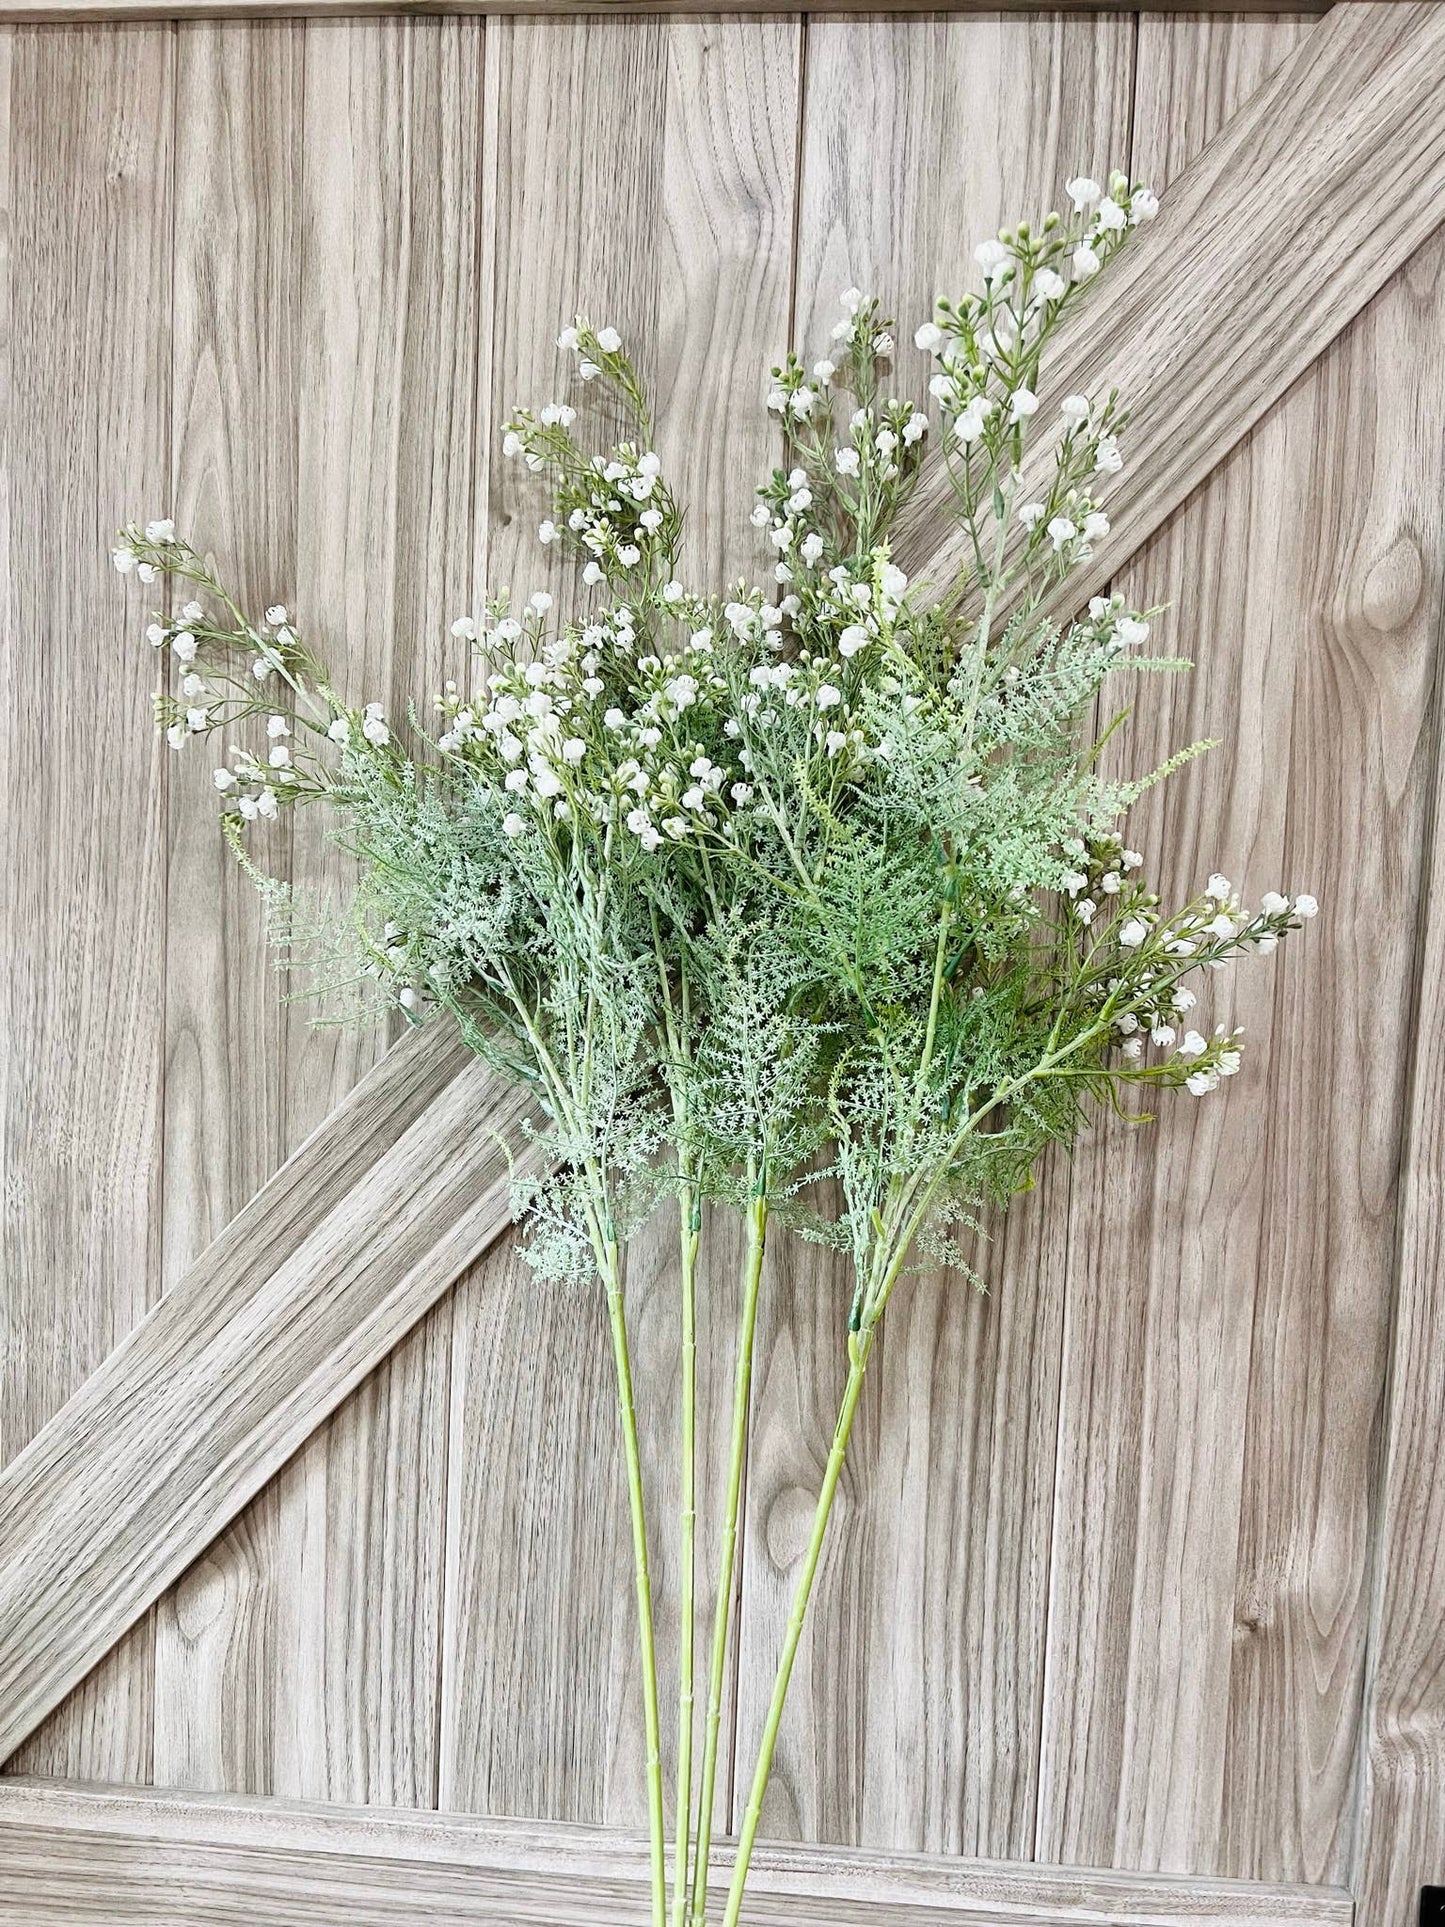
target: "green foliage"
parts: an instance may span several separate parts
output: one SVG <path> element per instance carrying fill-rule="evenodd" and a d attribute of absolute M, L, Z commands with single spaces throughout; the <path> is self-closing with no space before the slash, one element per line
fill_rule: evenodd
<path fill-rule="evenodd" d="M 1106 678 L 1181 664 L 1141 655 L 1153 619 L 1107 597 L 1060 624 L 1046 600 L 1109 528 L 1095 490 L 1120 464 L 1118 398 L 1063 397 L 1047 472 L 1024 461 L 1048 335 L 1154 202 L 1118 175 L 1108 189 L 1072 182 L 1075 213 L 1009 231 L 979 249 L 983 291 L 940 305 L 917 339 L 936 356 L 942 451 L 973 560 L 947 598 L 919 599 L 890 557 L 889 536 L 924 463 L 929 415 L 885 392 L 894 338 L 876 303 L 849 290 L 830 359 L 775 367 L 767 404 L 780 420 L 785 459 L 760 486 L 752 519 L 770 546 L 778 589 L 705 596 L 677 579 L 682 512 L 653 452 L 646 393 L 615 331 L 580 321 L 560 338 L 618 438 L 601 454 L 579 442 L 571 403 L 516 413 L 505 446 L 549 482 L 552 510 L 540 533 L 575 552 L 600 599 L 584 616 L 553 626 L 548 596 L 458 621 L 479 651 L 474 684 L 441 692 L 435 738 L 412 725 L 404 748 L 376 704 L 348 708 L 282 608 L 253 624 L 167 523 L 126 531 L 118 564 L 195 584 L 205 598 L 151 628 L 181 672 L 159 715 L 174 743 L 266 713 L 278 685 L 265 756 L 239 749 L 216 775 L 232 840 L 287 802 L 325 801 L 358 865 L 349 966 L 334 942 L 300 942 L 294 904 L 278 896 L 279 934 L 341 982 L 388 991 L 415 1015 L 445 1009 L 488 1062 L 536 1091 L 556 1171 L 524 1191 L 533 1258 L 545 1277 L 582 1278 L 672 1190 L 744 1208 L 757 1196 L 853 1250 L 859 1281 L 853 1321 L 877 1317 L 914 1246 L 957 1252 L 948 1232 L 1027 1186 L 1036 1158 L 1137 1082 L 1209 1089 L 1238 1065 L 1237 1038 L 1180 1036 L 1183 975 L 1274 944 L 1296 918 L 1289 899 L 1246 917 L 1228 885 L 1166 914 L 1119 840 L 1125 811 L 1205 744 L 1129 780 L 1100 776 L 1094 714 Z M 842 1208 L 825 1229 L 809 1205 L 828 1174 Z"/>

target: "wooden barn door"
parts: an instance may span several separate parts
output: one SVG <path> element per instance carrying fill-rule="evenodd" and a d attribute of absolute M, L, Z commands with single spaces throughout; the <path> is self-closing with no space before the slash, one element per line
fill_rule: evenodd
<path fill-rule="evenodd" d="M 1103 1124 L 985 1250 L 986 1298 L 947 1277 L 917 1281 L 889 1319 L 765 1813 L 756 1920 L 1405 1924 L 1445 1869 L 1445 1288 L 1440 1281 L 1445 883 L 1438 689 L 1445 566 L 1445 11 L 1420 0 L 1345 0 L 1330 13 L 803 14 L 122 19 L 122 6 L 0 0 L 4 633 L 3 1273 L 0 1334 L 0 1923 L 623 1922 L 644 1918 L 626 1525 L 601 1315 L 541 1289 L 513 1252 L 491 1123 L 518 1112 L 453 1042 L 314 1029 L 269 968 L 257 902 L 220 847 L 203 763 L 154 746 L 155 667 L 104 551 L 123 517 L 169 514 L 262 604 L 282 599 L 370 695 L 425 698 L 456 658 L 448 624 L 492 586 L 560 587 L 527 478 L 496 460 L 508 405 L 548 399 L 561 378 L 553 335 L 580 308 L 647 346 L 664 455 L 688 505 L 694 575 L 718 584 L 758 566 L 746 492 L 772 458 L 762 376 L 788 346 L 821 352 L 841 288 L 876 289 L 900 322 L 899 382 L 923 384 L 911 332 L 1000 221 L 1049 206 L 1070 174 L 1121 166 L 1159 188 L 1166 209 L 1119 286 L 1060 348 L 1071 386 L 1123 384 L 1136 414 L 1097 576 L 1149 606 L 1197 671 L 1140 702 L 1130 761 L 1207 733 L 1227 744 L 1137 813 L 1137 836 L 1186 882 L 1211 869 L 1320 896 L 1318 931 L 1278 976 L 1240 978 L 1233 1013 L 1261 1048 L 1242 1087 L 1146 1136 Z M 841 1376 L 839 1276 L 811 1246 L 778 1252 L 766 1296 L 728 1754 L 751 1755 Z M 664 1378 L 675 1346 L 662 1241 L 633 1278 L 641 1385 Z M 280 873 L 323 883 L 337 857 L 304 818 L 264 852 Z M 730 1343 L 730 1264 L 708 1276 L 705 1355 Z M 674 1414 L 645 1407 L 652 1492 L 668 1492 Z M 922 502 L 909 567 L 938 561 L 943 526 Z M 657 1547 L 664 1631 L 676 1618 L 672 1547 Z M 718 1455 L 728 1419 L 719 1371 L 703 1426 Z"/>

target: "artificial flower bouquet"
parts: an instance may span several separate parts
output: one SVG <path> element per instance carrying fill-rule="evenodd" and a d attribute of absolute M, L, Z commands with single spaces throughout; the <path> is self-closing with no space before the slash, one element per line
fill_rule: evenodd
<path fill-rule="evenodd" d="M 1066 623 L 1045 616 L 1109 525 L 1104 499 L 1126 421 L 1117 396 L 1044 396 L 1041 359 L 1058 324 L 1157 207 L 1147 187 L 1070 181 L 1071 213 L 1005 231 L 979 246 L 980 287 L 937 308 L 915 338 L 934 357 L 933 412 L 886 392 L 893 336 L 876 303 L 850 290 L 824 360 L 785 359 L 766 392 L 782 455 L 751 508 L 768 579 L 720 594 L 684 578 L 681 510 L 655 451 L 647 394 L 616 330 L 579 320 L 559 337 L 578 383 L 574 398 L 514 416 L 503 444 L 549 492 L 539 535 L 581 563 L 576 607 L 501 597 L 453 626 L 475 647 L 475 673 L 402 722 L 341 688 L 284 605 L 252 620 L 168 521 L 123 531 L 116 567 L 178 591 L 147 633 L 173 669 L 157 712 L 174 748 L 219 733 L 227 748 L 214 773 L 225 834 L 269 894 L 282 940 L 296 942 L 297 905 L 247 854 L 247 827 L 296 804 L 322 804 L 356 868 L 329 976 L 372 1005 L 459 1024 L 472 1049 L 535 1095 L 549 1174 L 516 1189 L 527 1254 L 545 1285 L 599 1289 L 610 1325 L 632 1529 L 655 1926 L 700 1927 L 710 1916 L 709 1872 L 757 1313 L 771 1236 L 811 1237 L 848 1253 L 854 1285 L 836 1320 L 847 1372 L 720 1917 L 737 1924 L 786 1695 L 869 1360 L 892 1296 L 922 1264 L 967 1265 L 956 1234 L 1027 1187 L 1039 1155 L 1142 1086 L 1207 1096 L 1241 1068 L 1242 1038 L 1198 1015 L 1212 971 L 1265 954 L 1316 910 L 1312 898 L 1270 891 L 1249 909 L 1222 874 L 1181 905 L 1162 903 L 1124 829 L 1134 801 L 1205 744 L 1125 781 L 1100 773 L 1106 680 L 1189 665 L 1144 653 L 1155 615 L 1100 596 Z M 649 1546 L 666 1524 L 648 1513 L 633 1395 L 625 1253 L 657 1210 L 676 1212 L 681 1385 L 679 1702 L 669 1844 Z M 695 1681 L 697 1280 L 704 1202 L 745 1220 L 740 1318 L 733 1355 L 700 1364 L 731 1376 L 733 1403 L 706 1681 Z M 945 467 L 970 562 L 958 581 L 911 584 L 893 560 L 889 537 L 927 459 Z M 615 446 L 591 450 L 578 410 L 600 390 L 627 424 Z M 1048 488 L 1021 500 L 1024 447 L 1042 429 L 1050 455 Z"/>

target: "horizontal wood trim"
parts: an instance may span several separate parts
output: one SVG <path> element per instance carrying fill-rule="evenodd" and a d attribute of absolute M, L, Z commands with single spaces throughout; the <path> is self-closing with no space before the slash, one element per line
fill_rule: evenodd
<path fill-rule="evenodd" d="M 1122 441 L 1126 469 L 1103 493 L 1114 530 L 1068 578 L 1054 599 L 1055 612 L 1066 615 L 1106 585 L 1161 523 L 1216 466 L 1445 218 L 1445 7 L 1432 0 L 1342 0 L 1169 188 L 1160 214 L 1064 327 L 1045 366 L 1050 397 L 1119 388 L 1132 416 Z M 947 592 L 971 556 L 946 474 L 932 468 L 912 501 L 896 548 L 903 567 Z M 1045 492 L 1053 453 L 1042 437 L 1025 466 L 1019 501 Z"/>
<path fill-rule="evenodd" d="M 284 1165 L 125 1341 L 0 1476 L 0 1759 L 9 1754 L 227 1524 L 467 1266 L 510 1224 L 506 1139 L 519 1146 L 526 1104 L 517 1089 L 500 1086 L 449 1025 L 438 1024 L 398 1044 Z"/>
<path fill-rule="evenodd" d="M 92 1927 L 397 1927 L 412 1921 L 443 1927 L 503 1920 L 515 1927 L 635 1927 L 647 1917 L 647 1854 L 642 1837 L 562 1825 L 213 1796 L 188 1796 L 17 1779 L 0 1783 L 0 1921 Z M 1192 1927 L 1349 1927 L 1353 1905 L 1344 1890 L 1046 1867 L 945 1857 L 789 1846 L 759 1849 L 745 1920 L 759 1927 L 955 1927 L 984 1922 L 1026 1927 L 1157 1927 L 1186 1922 Z M 729 1854 L 719 1852 L 718 1879 L 726 1880 Z"/>
<path fill-rule="evenodd" d="M 775 0 L 730 0 L 724 5 L 672 0 L 298 0 L 294 5 L 282 0 L 0 0 L 0 24 L 90 23 L 176 19 L 272 19 L 419 15 L 638 16 L 681 17 L 722 14 L 795 16 L 801 9 Z M 825 14 L 1045 13 L 1119 11 L 1116 0 L 954 0 L 943 8 L 929 0 L 829 0 Z M 1242 7 L 1233 0 L 1154 0 L 1153 12 L 1325 13 L 1331 0 L 1250 0 Z M 1400 4 L 1402 0 L 1377 0 L 1377 4 Z"/>

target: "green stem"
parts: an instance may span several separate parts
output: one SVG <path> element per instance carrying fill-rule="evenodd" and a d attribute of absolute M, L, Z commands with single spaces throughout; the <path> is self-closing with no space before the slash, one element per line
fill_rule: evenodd
<path fill-rule="evenodd" d="M 696 1855 L 693 1873 L 691 1913 L 693 1927 L 701 1927 L 706 1917 L 709 1862 L 714 1814 L 715 1785 L 735 1563 L 738 1517 L 750 1410 L 754 1336 L 768 1221 L 768 1198 L 759 1192 L 756 1174 L 749 1172 L 755 1187 L 748 1214 L 748 1238 L 745 1259 L 724 1524 L 714 1615 L 704 1753 L 696 1821 Z"/>
<path fill-rule="evenodd" d="M 606 1240 L 603 1270 L 613 1343 L 618 1403 L 623 1436 L 631 1519 L 643 1688 L 654 1927 L 666 1927 L 666 1853 L 655 1633 L 647 1543 L 640 1451 L 617 1244 L 613 1239 Z"/>
<path fill-rule="evenodd" d="M 769 1779 L 787 1693 L 862 1387 L 873 1334 L 870 1327 L 850 1342 L 850 1366 L 801 1573 L 798 1579 L 742 1827 L 722 1927 L 737 1927 L 764 1797 Z"/>
<path fill-rule="evenodd" d="M 684 1927 L 687 1912 L 694 1721 L 694 1649 L 696 1528 L 696 1266 L 701 1228 L 700 1205 L 695 1187 L 689 1183 L 680 1194 L 682 1381 L 682 1482 L 680 1548 L 681 1588 L 677 1776 L 674 1815 L 675 1837 L 673 1927 Z"/>

